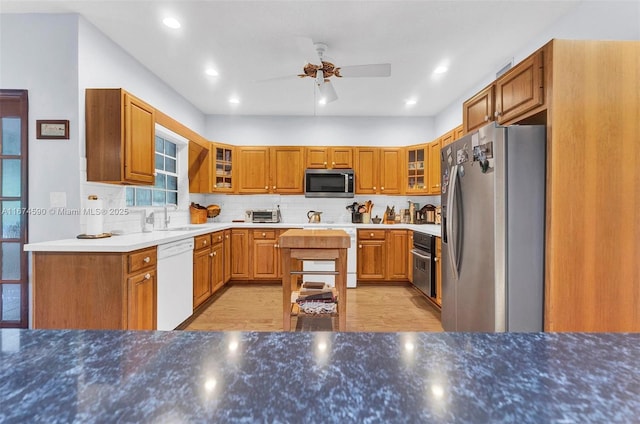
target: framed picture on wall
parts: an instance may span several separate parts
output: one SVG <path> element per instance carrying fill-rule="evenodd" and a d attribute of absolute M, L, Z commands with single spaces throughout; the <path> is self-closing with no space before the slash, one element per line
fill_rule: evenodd
<path fill-rule="evenodd" d="M 36 120 L 36 135 L 37 139 L 69 139 L 69 120 Z"/>

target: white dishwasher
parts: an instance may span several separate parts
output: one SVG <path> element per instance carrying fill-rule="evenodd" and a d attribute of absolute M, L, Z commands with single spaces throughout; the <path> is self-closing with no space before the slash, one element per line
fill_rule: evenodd
<path fill-rule="evenodd" d="M 347 250 L 347 271 L 346 282 L 347 288 L 355 288 L 357 284 L 357 252 L 356 248 L 357 240 L 357 232 L 355 228 L 351 227 L 327 226 L 320 224 L 314 224 L 316 225 L 304 226 L 303 229 L 327 229 L 344 230 L 350 238 L 350 246 Z M 336 265 L 331 261 L 303 261 L 303 271 L 334 271 Z M 331 275 L 308 275 L 303 275 L 303 281 L 324 282 L 333 288 L 335 285 L 335 277 Z"/>
<path fill-rule="evenodd" d="M 188 238 L 174 242 L 158 245 L 157 258 L 157 330 L 172 330 L 193 314 L 193 258 L 194 238 Z"/>

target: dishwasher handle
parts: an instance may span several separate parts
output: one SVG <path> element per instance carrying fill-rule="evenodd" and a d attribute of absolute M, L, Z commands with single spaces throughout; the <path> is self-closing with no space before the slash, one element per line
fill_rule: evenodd
<path fill-rule="evenodd" d="M 194 238 L 190 238 L 186 240 L 180 240 L 175 242 L 159 245 L 157 253 L 159 259 L 165 258 L 177 255 L 186 252 L 192 252 L 194 248 Z"/>

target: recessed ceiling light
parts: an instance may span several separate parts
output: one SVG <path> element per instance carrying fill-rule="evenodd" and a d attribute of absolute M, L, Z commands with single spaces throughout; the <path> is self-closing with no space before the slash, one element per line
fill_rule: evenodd
<path fill-rule="evenodd" d="M 448 71 L 448 67 L 444 65 L 439 65 L 441 66 L 436 67 L 433 72 L 436 74 L 442 74 L 447 72 Z"/>
<path fill-rule="evenodd" d="M 171 17 L 168 17 L 163 19 L 163 24 L 172 29 L 177 29 L 181 27 L 181 26 L 180 22 L 176 19 Z"/>
<path fill-rule="evenodd" d="M 229 98 L 229 103 L 234 104 L 238 104 L 240 103 L 240 99 L 237 97 L 233 97 Z"/>
<path fill-rule="evenodd" d="M 322 98 L 317 102 L 321 105 L 326 105 L 327 102 L 325 98 Z"/>
<path fill-rule="evenodd" d="M 205 71 L 206 74 L 210 76 L 219 76 L 219 74 L 215 69 L 211 68 L 207 68 Z"/>
<path fill-rule="evenodd" d="M 405 105 L 408 106 L 412 106 L 416 104 L 417 104 L 417 100 L 415 99 L 409 99 L 405 101 Z"/>

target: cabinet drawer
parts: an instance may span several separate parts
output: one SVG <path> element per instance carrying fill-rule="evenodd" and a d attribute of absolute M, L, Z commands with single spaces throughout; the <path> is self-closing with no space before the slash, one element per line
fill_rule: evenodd
<path fill-rule="evenodd" d="M 358 230 L 358 239 L 365 240 L 384 240 L 385 238 L 385 230 L 366 230 L 362 229 L 364 230 Z"/>
<path fill-rule="evenodd" d="M 210 247 L 212 243 L 211 238 L 211 234 L 204 234 L 206 235 L 196 236 L 194 239 L 194 250 L 197 250 Z"/>
<path fill-rule="evenodd" d="M 129 254 L 127 259 L 128 267 L 128 273 L 132 273 L 148 267 L 152 267 L 156 265 L 157 261 L 157 256 L 156 247 L 146 249 L 137 251 Z"/>
<path fill-rule="evenodd" d="M 253 239 L 255 240 L 266 239 L 270 239 L 275 240 L 276 238 L 276 230 L 270 229 L 259 229 L 257 230 L 253 230 Z"/>
<path fill-rule="evenodd" d="M 212 243 L 215 244 L 222 243 L 224 239 L 224 231 L 219 231 L 211 234 L 212 238 Z"/>

